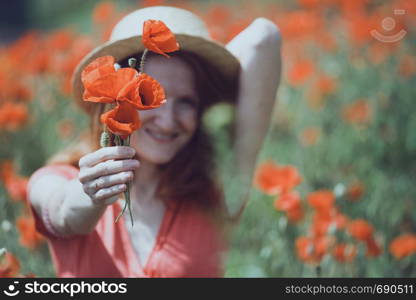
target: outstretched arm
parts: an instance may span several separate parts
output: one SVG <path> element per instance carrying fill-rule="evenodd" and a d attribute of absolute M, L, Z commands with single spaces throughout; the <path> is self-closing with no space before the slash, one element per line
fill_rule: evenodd
<path fill-rule="evenodd" d="M 280 82 L 281 64 L 280 50 L 281 38 L 279 30 L 274 23 L 264 18 L 258 18 L 228 44 L 226 48 L 239 59 L 241 66 L 240 82 L 238 104 L 236 110 L 236 133 L 234 147 L 236 170 L 235 178 L 238 183 L 238 201 L 229 204 L 229 212 L 231 216 L 239 217 L 247 203 L 257 158 L 270 125 L 271 117 L 276 99 L 276 93 Z"/>

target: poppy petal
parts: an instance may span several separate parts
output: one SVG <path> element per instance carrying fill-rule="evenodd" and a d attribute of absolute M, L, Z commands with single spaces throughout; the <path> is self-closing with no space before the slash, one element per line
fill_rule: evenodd
<path fill-rule="evenodd" d="M 91 82 L 86 88 L 87 92 L 83 95 L 89 97 L 85 98 L 84 96 L 84 100 L 87 101 L 98 102 L 97 99 L 91 99 L 94 98 L 98 98 L 103 97 L 103 100 L 106 100 L 105 103 L 109 103 L 106 98 L 111 98 L 114 102 L 119 92 L 122 88 L 136 77 L 138 73 L 135 69 L 129 68 L 122 68 L 116 72 L 105 75 L 98 78 L 93 82 Z"/>
<path fill-rule="evenodd" d="M 129 135 L 134 131 L 141 127 L 141 123 L 138 113 L 134 106 L 126 102 L 119 102 L 116 107 L 109 111 L 101 115 L 100 119 L 102 123 L 106 124 L 108 128 L 112 133 L 123 136 L 123 137 Z"/>
<path fill-rule="evenodd" d="M 165 93 L 163 87 L 154 79 L 150 76 L 144 73 L 142 73 L 133 80 L 127 84 L 123 88 L 118 95 L 117 100 L 122 101 L 126 101 L 135 106 L 136 109 L 143 110 L 153 109 L 158 107 L 164 103 L 165 99 Z"/>
<path fill-rule="evenodd" d="M 145 47 L 151 51 L 161 54 L 167 57 L 169 57 L 166 53 L 173 52 L 179 50 L 179 46 L 174 35 L 171 31 L 162 21 L 156 20 L 148 20 L 144 22 L 143 28 L 142 41 Z"/>

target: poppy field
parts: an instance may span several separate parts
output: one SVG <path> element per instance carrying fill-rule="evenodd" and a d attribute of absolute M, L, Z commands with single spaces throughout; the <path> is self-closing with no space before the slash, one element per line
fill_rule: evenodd
<path fill-rule="evenodd" d="M 29 176 L 58 151 L 76 142 L 78 136 L 88 125 L 88 119 L 71 98 L 71 76 L 80 59 L 96 46 L 108 40 L 112 28 L 123 15 L 140 7 L 164 4 L 189 9 L 204 18 L 213 38 L 225 44 L 258 17 L 266 17 L 279 26 L 282 37 L 282 76 L 270 129 L 259 156 L 250 199 L 239 224 L 232 233 L 230 249 L 225 261 L 225 277 L 416 277 L 416 119 L 412 115 L 416 108 L 416 1 L 401 0 L 183 1 L 146 0 L 140 1 L 72 1 L 66 8 L 69 13 L 49 23 L 38 17 L 31 28 L 0 45 L 0 277 L 51 277 L 55 275 L 45 237 L 36 232 L 28 204 L 26 192 Z M 227 134 L 231 121 L 230 106 L 218 104 L 204 117 L 204 124 L 215 139 L 218 165 L 227 165 L 230 141 Z M 227 197 L 233 197 L 232 181 L 221 168 Z M 38 14 L 51 3 L 39 0 Z"/>

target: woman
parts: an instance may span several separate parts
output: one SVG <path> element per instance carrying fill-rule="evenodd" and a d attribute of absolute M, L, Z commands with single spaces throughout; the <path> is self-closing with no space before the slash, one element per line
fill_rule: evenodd
<path fill-rule="evenodd" d="M 91 132 L 82 146 L 60 154 L 51 160 L 51 164 L 38 170 L 31 177 L 28 190 L 38 230 L 47 236 L 58 277 L 222 277 L 222 255 L 226 249 L 225 226 L 228 220 L 238 218 L 245 205 L 257 155 L 268 127 L 280 73 L 280 36 L 274 24 L 264 19 L 257 19 L 224 48 L 209 39 L 206 29 L 199 18 L 185 10 L 168 7 L 152 7 L 136 11 L 122 19 L 114 28 L 110 42 L 96 49 L 83 60 L 74 75 L 74 90 L 77 100 L 81 98 L 80 72 L 92 59 L 104 55 L 114 55 L 122 66 L 129 58 L 141 52 L 135 31 L 148 19 L 163 20 L 176 36 L 182 49 L 168 58 L 152 54 L 147 57 L 144 71 L 161 83 L 165 90 L 167 102 L 159 108 L 140 112 L 142 127 L 131 136 L 131 146 L 116 146 L 101 148 L 97 145 L 100 131 L 98 117 L 104 108 L 99 105 L 89 106 L 83 101 L 78 102 L 91 116 Z M 201 118 L 206 108 L 222 100 L 237 103 L 235 133 L 235 180 L 241 183 L 239 203 L 227 203 L 217 182 L 212 167 L 213 154 L 211 145 L 201 123 Z M 134 227 L 122 217 L 118 223 L 114 222 L 122 207 L 120 196 L 127 188 L 130 182 Z"/>

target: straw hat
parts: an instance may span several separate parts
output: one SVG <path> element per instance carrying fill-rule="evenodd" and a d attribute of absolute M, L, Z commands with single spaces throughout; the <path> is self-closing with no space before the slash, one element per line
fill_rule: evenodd
<path fill-rule="evenodd" d="M 198 16 L 186 10 L 174 7 L 160 6 L 154 6 L 137 10 L 127 15 L 117 23 L 113 30 L 109 41 L 96 48 L 84 57 L 75 70 L 72 79 L 74 96 L 77 102 L 85 111 L 89 112 L 91 108 L 92 104 L 82 100 L 82 96 L 84 89 L 81 80 L 81 74 L 83 69 L 96 58 L 107 55 L 114 56 L 117 62 L 138 53 L 143 52 L 144 47 L 141 41 L 142 29 L 144 21 L 151 19 L 159 20 L 163 21 L 174 34 L 180 46 L 180 50 L 190 51 L 205 60 L 221 73 L 228 82 L 234 82 L 238 76 L 240 67 L 239 60 L 232 54 L 221 44 L 211 39 L 204 23 Z"/>

